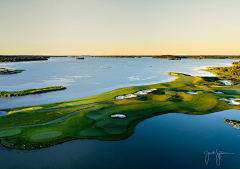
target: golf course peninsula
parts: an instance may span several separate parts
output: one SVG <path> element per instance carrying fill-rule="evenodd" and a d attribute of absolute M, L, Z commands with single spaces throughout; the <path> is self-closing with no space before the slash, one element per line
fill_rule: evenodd
<path fill-rule="evenodd" d="M 52 103 L 1 109 L 0 110 L 4 115 L 0 117 L 0 141 L 2 145 L 10 148 L 23 149 L 39 149 L 51 146 L 67 141 L 77 139 L 119 140 L 124 139 L 133 134 L 134 128 L 138 123 L 148 118 L 169 113 L 179 113 L 197 115 L 207 114 L 230 109 L 240 109 L 239 101 L 240 87 L 239 75 L 233 72 L 240 71 L 239 63 L 234 63 L 231 67 L 211 68 L 204 70 L 215 74 L 218 76 L 203 77 L 174 72 L 169 72 L 168 74 L 177 78 L 173 81 L 147 85 L 125 87 L 92 96 Z M 225 80 L 232 83 L 224 83 Z"/>

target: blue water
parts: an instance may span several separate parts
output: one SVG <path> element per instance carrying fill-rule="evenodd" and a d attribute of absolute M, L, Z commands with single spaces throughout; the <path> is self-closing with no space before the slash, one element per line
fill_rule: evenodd
<path fill-rule="evenodd" d="M 9 112 L 4 111 L 0 111 L 0 117 L 5 115 Z"/>
<path fill-rule="evenodd" d="M 126 139 L 118 141 L 78 140 L 74 140 L 51 147 L 38 150 L 25 150 L 7 149 L 0 145 L 0 160 L 1 168 L 34 168 L 38 169 L 47 168 L 141 168 L 182 168 L 186 169 L 199 168 L 235 168 L 239 166 L 240 149 L 239 145 L 240 135 L 239 131 L 223 121 L 223 118 L 234 119 L 240 120 L 240 110 L 227 110 L 205 115 L 190 115 L 175 113 L 167 114 L 158 116 L 142 121 L 135 127 L 133 135 Z M 0 90 L 16 90 L 53 85 L 60 85 L 67 86 L 68 90 L 53 92 L 49 94 L 30 95 L 28 96 L 7 98 L 0 98 L 0 107 L 13 107 L 23 105 L 46 103 L 81 97 L 99 93 L 125 86 L 147 84 L 173 80 L 174 78 L 165 73 L 169 71 L 187 73 L 193 75 L 211 75 L 204 72 L 198 72 L 197 69 L 209 66 L 223 66 L 227 65 L 236 60 L 198 60 L 188 59 L 177 61 L 172 61 L 160 59 L 143 58 L 139 59 L 95 58 L 89 58 L 77 61 L 72 58 L 52 58 L 48 61 L 9 63 L 0 63 L 0 67 L 20 68 L 27 69 L 23 73 L 6 76 L 0 76 Z M 220 166 L 216 166 L 216 155 L 211 155 L 208 164 L 206 166 L 204 151 L 216 151 L 216 149 L 235 154 L 226 154 L 221 156 Z"/>
<path fill-rule="evenodd" d="M 5 108 L 30 105 L 41 104 L 61 101 L 89 96 L 109 91 L 115 89 L 128 86 L 157 83 L 174 80 L 176 77 L 169 76 L 166 72 L 180 72 L 198 76 L 203 75 L 213 76 L 212 74 L 201 71 L 197 71 L 198 69 L 202 69 L 208 66 L 229 66 L 234 60 L 198 60 L 192 59 L 174 60 L 143 58 L 97 58 L 87 57 L 83 60 L 77 60 L 74 58 L 52 58 L 47 61 L 12 62 L 0 63 L 0 67 L 4 67 L 20 69 L 25 69 L 27 70 L 19 74 L 5 75 L 0 75 L 0 91 L 13 91 L 59 85 L 66 86 L 67 90 L 60 91 L 42 94 L 28 95 L 20 98 L 16 97 L 6 98 L 0 98 L 0 108 Z"/>

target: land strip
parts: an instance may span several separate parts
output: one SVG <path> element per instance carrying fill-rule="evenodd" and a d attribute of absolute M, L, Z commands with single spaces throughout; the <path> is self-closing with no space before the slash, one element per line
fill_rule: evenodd
<path fill-rule="evenodd" d="M 18 96 L 22 96 L 31 94 L 44 93 L 52 91 L 61 90 L 67 89 L 65 88 L 67 87 L 59 86 L 50 86 L 52 87 L 48 87 L 36 89 L 28 89 L 19 91 L 9 92 L 4 91 L 0 91 L 0 97 L 7 97 Z"/>

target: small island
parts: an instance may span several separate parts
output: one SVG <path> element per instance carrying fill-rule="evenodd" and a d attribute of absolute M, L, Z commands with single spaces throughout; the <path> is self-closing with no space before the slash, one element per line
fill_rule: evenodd
<path fill-rule="evenodd" d="M 25 69 L 12 69 L 4 68 L 0 68 L 0 74 L 11 74 L 22 73 L 20 72 L 25 71 Z"/>
<path fill-rule="evenodd" d="M 66 87 L 60 86 L 51 86 L 53 87 L 48 87 L 36 89 L 29 89 L 25 90 L 17 91 L 12 92 L 0 91 L 0 97 L 7 97 L 18 96 L 22 96 L 30 94 L 34 94 L 43 93 L 49 92 L 51 91 L 62 90 L 66 89 Z"/>
<path fill-rule="evenodd" d="M 84 59 L 84 57 L 76 57 L 77 60 Z"/>
<path fill-rule="evenodd" d="M 207 77 L 191 76 L 186 74 L 180 73 L 169 72 L 169 75 L 177 77 L 174 81 L 148 85 L 137 86 L 133 86 L 117 89 L 100 94 L 82 98 L 46 104 L 0 109 L 0 111 L 5 112 L 6 115 L 0 117 L 0 138 L 1 144 L 9 148 L 26 149 L 39 149 L 45 147 L 52 146 L 67 141 L 77 139 L 119 140 L 129 137 L 133 133 L 135 125 L 144 120 L 159 115 L 170 113 L 180 113 L 196 115 L 202 115 L 230 109 L 240 109 L 240 105 L 236 103 L 240 100 L 240 87 L 239 76 L 227 71 L 227 73 L 224 67 L 218 69 L 207 69 L 206 71 L 218 74 L 220 76 L 212 77 Z M 240 71 L 240 67 L 234 67 L 235 63 L 232 67 L 226 69 Z M 232 82 L 231 85 L 223 82 L 228 80 Z M 234 97 L 235 104 L 229 104 Z"/>

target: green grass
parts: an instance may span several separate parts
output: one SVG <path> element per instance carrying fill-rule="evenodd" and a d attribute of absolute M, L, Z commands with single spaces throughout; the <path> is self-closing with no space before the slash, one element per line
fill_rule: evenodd
<path fill-rule="evenodd" d="M 12 136 L 20 133 L 22 131 L 19 129 L 14 129 L 10 130 L 2 131 L 0 133 L 0 137 Z"/>
<path fill-rule="evenodd" d="M 0 97 L 7 97 L 18 96 L 22 96 L 30 94 L 44 93 L 47 92 L 59 90 L 63 90 L 67 88 L 66 87 L 60 86 L 51 86 L 53 87 L 48 87 L 36 89 L 29 89 L 25 90 L 17 91 L 12 92 L 0 91 Z"/>
<path fill-rule="evenodd" d="M 31 139 L 35 141 L 36 140 L 42 140 L 54 138 L 59 136 L 62 135 L 62 132 L 58 131 L 53 131 L 49 132 L 39 133 L 32 136 Z"/>
<path fill-rule="evenodd" d="M 240 94 L 240 90 L 238 86 L 221 86 L 214 83 L 219 77 L 195 77 L 178 73 L 168 73 L 179 78 L 171 82 L 148 85 L 127 87 L 114 90 L 101 94 L 88 97 L 47 104 L 29 106 L 15 107 L 18 111 L 10 109 L 1 109 L 8 112 L 8 115 L 0 117 L 0 128 L 4 128 L 20 126 L 25 126 L 41 124 L 55 120 L 76 112 L 78 113 L 54 123 L 46 125 L 16 129 L 22 133 L 7 135 L 12 131 L 7 129 L 5 134 L 0 135 L 1 143 L 6 146 L 21 149 L 33 149 L 51 146 L 69 140 L 85 138 L 89 139 L 110 140 L 117 140 L 129 137 L 133 132 L 135 126 L 141 121 L 148 118 L 167 113 L 205 114 L 230 109 L 240 109 L 239 105 L 231 105 L 224 101 L 220 101 L 219 98 L 225 98 L 236 97 Z M 144 97 L 121 100 L 116 100 L 115 97 L 121 95 L 132 94 L 138 91 L 152 88 L 156 88 L 158 90 Z M 111 118 L 111 114 L 124 114 L 127 118 Z M 185 93 L 191 91 L 201 91 L 202 93 L 192 95 Z M 226 94 L 215 94 L 210 91 L 221 91 Z M 175 97 L 169 100 L 173 95 Z"/>

